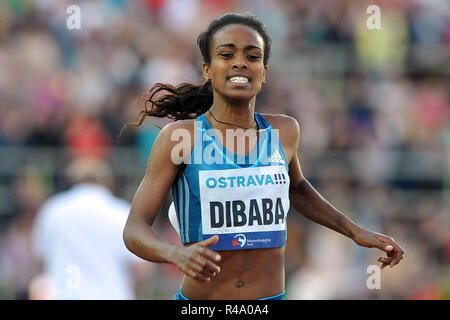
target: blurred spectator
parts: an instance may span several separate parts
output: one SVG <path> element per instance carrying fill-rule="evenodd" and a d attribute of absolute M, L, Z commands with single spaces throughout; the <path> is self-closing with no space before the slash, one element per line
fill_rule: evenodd
<path fill-rule="evenodd" d="M 381 28 L 377 30 L 372 30 L 368 29 L 366 23 L 367 15 L 361 14 L 355 16 L 355 44 L 358 56 L 359 62 L 369 71 L 376 74 L 390 74 L 399 72 L 405 70 L 406 57 L 409 41 L 408 26 L 406 16 L 404 11 L 394 3 L 389 1 L 383 1 L 381 8 Z M 360 12 L 364 13 L 367 7 L 363 1 L 359 7 Z"/>
<path fill-rule="evenodd" d="M 68 146 L 70 147 L 74 157 L 93 157 L 104 158 L 108 154 L 111 143 L 111 138 L 106 133 L 99 123 L 95 118 L 89 117 L 81 113 L 77 115 L 75 113 L 66 130 L 66 138 Z"/>
<path fill-rule="evenodd" d="M 134 299 L 133 268 L 136 264 L 145 262 L 132 254 L 126 249 L 122 239 L 122 233 L 129 210 L 129 203 L 113 196 L 109 190 L 112 186 L 112 170 L 102 161 L 91 158 L 83 158 L 75 161 L 68 166 L 67 173 L 75 185 L 69 190 L 55 195 L 48 199 L 38 213 L 34 230 L 34 238 L 33 245 L 36 256 L 42 259 L 43 267 L 43 273 L 33 280 L 30 285 L 30 298 L 43 297 L 55 299 Z"/>

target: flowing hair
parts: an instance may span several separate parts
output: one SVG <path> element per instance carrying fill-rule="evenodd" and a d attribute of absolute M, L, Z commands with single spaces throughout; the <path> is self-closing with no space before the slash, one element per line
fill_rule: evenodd
<path fill-rule="evenodd" d="M 189 119 L 194 119 L 206 112 L 213 105 L 213 91 L 211 80 L 205 80 L 199 84 L 183 83 L 177 86 L 161 83 L 155 83 L 147 94 L 141 96 L 140 99 L 144 105 L 144 110 L 140 111 L 135 122 L 125 124 L 120 133 L 128 126 L 140 126 L 147 117 L 151 116 L 163 118 L 165 117 L 176 120 Z M 264 64 L 267 65 L 270 54 L 272 40 L 268 33 L 266 28 L 262 22 L 254 15 L 250 13 L 228 13 L 210 23 L 207 29 L 198 36 L 197 41 L 202 57 L 203 61 L 209 65 L 211 61 L 210 47 L 214 34 L 223 27 L 230 24 L 240 24 L 248 26 L 252 28 L 260 34 L 264 41 Z"/>

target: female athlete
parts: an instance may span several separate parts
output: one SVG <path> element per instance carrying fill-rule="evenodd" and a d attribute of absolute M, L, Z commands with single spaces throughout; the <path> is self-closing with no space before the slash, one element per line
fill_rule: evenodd
<path fill-rule="evenodd" d="M 162 128 L 152 148 L 145 175 L 135 194 L 123 236 L 127 248 L 139 257 L 152 262 L 172 263 L 185 274 L 175 299 L 283 299 L 285 291 L 284 259 L 286 240 L 286 215 L 290 207 L 311 220 L 346 236 L 360 246 L 379 249 L 388 254 L 378 259 L 382 268 L 395 266 L 403 257 L 404 251 L 391 237 L 365 229 L 349 219 L 319 194 L 303 175 L 299 161 L 300 128 L 296 119 L 282 114 L 260 114 L 255 111 L 255 99 L 265 82 L 271 45 L 271 40 L 264 25 L 254 15 L 229 13 L 211 22 L 207 30 L 200 34 L 197 41 L 203 58 L 202 68 L 205 79 L 198 85 L 186 83 L 176 86 L 158 83 L 150 91 L 150 95 L 134 126 L 140 125 L 147 116 L 168 117 L 175 120 Z M 152 226 L 162 203 L 170 189 L 173 197 L 182 246 L 176 245 L 162 238 Z"/>

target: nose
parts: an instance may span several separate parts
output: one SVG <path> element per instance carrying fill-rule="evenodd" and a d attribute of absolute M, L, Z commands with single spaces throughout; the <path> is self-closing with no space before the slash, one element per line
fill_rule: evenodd
<path fill-rule="evenodd" d="M 233 69 L 247 69 L 248 67 L 247 63 L 246 62 L 245 57 L 241 56 L 237 56 L 234 62 L 233 63 Z"/>

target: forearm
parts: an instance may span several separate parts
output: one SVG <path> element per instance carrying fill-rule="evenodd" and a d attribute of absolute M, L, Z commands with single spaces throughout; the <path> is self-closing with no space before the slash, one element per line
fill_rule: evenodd
<path fill-rule="evenodd" d="M 154 228 L 146 223 L 129 222 L 129 221 L 126 226 L 123 233 L 123 238 L 127 248 L 136 255 L 143 259 L 151 262 L 164 263 L 174 263 L 174 258 L 178 246 L 165 240 L 158 235 Z"/>
<path fill-rule="evenodd" d="M 355 235 L 362 228 L 352 221 L 328 202 L 325 198 L 320 195 L 315 189 L 305 178 L 301 182 L 290 190 L 290 196 L 291 206 L 297 211 L 306 217 L 315 222 L 353 239 Z"/>

